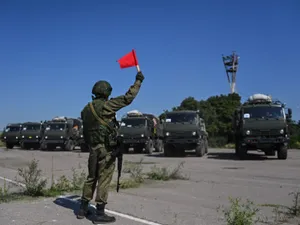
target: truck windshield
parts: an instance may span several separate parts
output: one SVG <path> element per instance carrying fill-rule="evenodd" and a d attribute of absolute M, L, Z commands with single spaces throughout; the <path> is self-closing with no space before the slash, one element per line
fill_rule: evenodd
<path fill-rule="evenodd" d="M 180 122 L 180 123 L 184 122 L 195 123 L 196 121 L 196 117 L 197 119 L 196 113 L 169 113 L 171 114 L 166 114 L 166 120 L 164 120 L 168 123 L 175 123 Z"/>
<path fill-rule="evenodd" d="M 121 122 L 121 127 L 138 127 L 145 126 L 146 124 L 146 120 L 144 118 L 140 118 L 138 119 L 123 119 Z"/>
<path fill-rule="evenodd" d="M 23 131 L 27 131 L 25 130 L 30 131 L 36 131 L 40 130 L 41 126 L 40 124 L 36 124 L 34 125 L 27 125 L 23 126 Z"/>
<path fill-rule="evenodd" d="M 283 118 L 284 116 L 283 111 L 281 107 L 263 106 L 260 107 L 244 108 L 244 117 L 245 119 L 258 118 L 263 118 L 261 119 L 268 118 Z"/>
<path fill-rule="evenodd" d="M 18 126 L 8 126 L 7 128 L 6 126 L 5 132 L 14 132 L 19 131 L 22 129 Z"/>
<path fill-rule="evenodd" d="M 66 126 L 65 124 L 48 124 L 46 128 L 46 130 L 64 130 Z"/>

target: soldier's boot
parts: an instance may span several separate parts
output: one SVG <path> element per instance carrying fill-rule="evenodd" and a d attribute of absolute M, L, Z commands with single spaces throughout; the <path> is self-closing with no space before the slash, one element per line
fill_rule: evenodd
<path fill-rule="evenodd" d="M 105 212 L 105 204 L 97 204 L 96 207 L 97 209 L 96 214 L 93 221 L 94 224 L 99 224 L 112 223 L 116 221 L 115 217 L 112 216 L 108 216 Z"/>
<path fill-rule="evenodd" d="M 89 202 L 84 200 L 81 200 L 81 203 L 80 208 L 77 215 L 77 219 L 82 219 L 89 215 L 90 213 L 88 209 Z"/>

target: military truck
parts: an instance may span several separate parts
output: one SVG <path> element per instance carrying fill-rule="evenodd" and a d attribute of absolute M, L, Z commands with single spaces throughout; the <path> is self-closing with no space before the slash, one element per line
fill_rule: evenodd
<path fill-rule="evenodd" d="M 82 152 L 89 152 L 89 149 L 86 147 L 85 142 L 83 136 L 83 126 L 82 124 L 79 130 L 79 134 L 78 145 L 80 148 Z"/>
<path fill-rule="evenodd" d="M 124 149 L 124 153 L 127 153 L 132 146 L 135 153 L 142 153 L 144 148 L 146 153 L 151 154 L 153 150 L 157 152 L 162 151 L 163 146 L 162 143 L 162 135 L 161 122 L 157 117 L 152 114 L 143 113 L 136 110 L 132 110 L 122 117 L 120 121 L 120 127 L 118 131 L 118 135 L 122 137 L 122 145 Z"/>
<path fill-rule="evenodd" d="M 80 138 L 79 130 L 82 124 L 81 120 L 73 118 L 70 118 L 62 116 L 63 117 L 55 117 L 51 120 L 49 121 L 45 121 L 45 129 L 44 134 L 41 141 L 41 149 L 44 150 L 52 150 L 57 148 L 55 147 L 59 147 L 64 150 L 71 151 L 78 145 L 78 142 Z"/>
<path fill-rule="evenodd" d="M 20 134 L 22 127 L 22 123 L 10 123 L 9 125 L 8 123 L 4 130 L 2 134 L 3 139 L 2 139 L 5 144 L 6 144 L 6 148 L 11 149 L 15 146 L 20 146 Z"/>
<path fill-rule="evenodd" d="M 266 156 L 275 156 L 277 150 L 277 158 L 283 160 L 287 159 L 288 151 L 289 133 L 287 119 L 292 118 L 292 110 L 288 108 L 288 113 L 285 112 L 285 104 L 279 101 L 273 101 L 271 96 L 263 94 L 254 94 L 240 107 L 234 111 L 233 127 L 235 135 L 235 154 L 241 159 L 245 159 L 248 151 L 257 151 L 259 150 L 264 152 Z"/>
<path fill-rule="evenodd" d="M 204 119 L 200 117 L 200 112 L 191 110 L 183 110 L 179 111 L 174 111 L 165 113 L 165 120 L 163 124 L 164 140 L 163 138 L 164 148 L 164 154 L 166 157 L 173 156 L 185 156 L 185 150 L 195 150 L 196 156 L 201 157 L 205 155 L 208 151 L 208 133 L 206 132 L 206 128 Z"/>
<path fill-rule="evenodd" d="M 28 150 L 32 148 L 37 150 L 38 149 L 40 148 L 40 143 L 42 136 L 43 138 L 44 130 L 44 125 L 42 121 L 40 122 L 27 122 L 23 123 L 22 128 L 20 135 L 21 136 L 20 143 L 21 148 L 24 149 Z"/>

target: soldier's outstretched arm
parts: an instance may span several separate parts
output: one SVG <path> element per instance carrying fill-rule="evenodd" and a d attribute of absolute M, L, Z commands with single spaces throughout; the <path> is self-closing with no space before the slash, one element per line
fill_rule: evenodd
<path fill-rule="evenodd" d="M 143 74 L 140 72 L 138 72 L 136 76 L 136 79 L 133 85 L 131 85 L 129 89 L 126 93 L 125 95 L 122 95 L 115 98 L 113 98 L 109 100 L 104 104 L 104 108 L 105 110 L 108 114 L 117 112 L 118 111 L 124 107 L 130 105 L 137 95 L 140 89 L 141 85 L 142 81 L 143 83 L 144 78 Z"/>

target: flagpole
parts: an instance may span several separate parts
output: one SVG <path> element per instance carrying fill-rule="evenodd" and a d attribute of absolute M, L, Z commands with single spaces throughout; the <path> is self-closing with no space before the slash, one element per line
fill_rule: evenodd
<path fill-rule="evenodd" d="M 134 58 L 135 59 L 137 72 L 140 72 L 140 68 L 138 64 L 137 63 L 135 51 L 134 49 L 132 50 Z"/>

